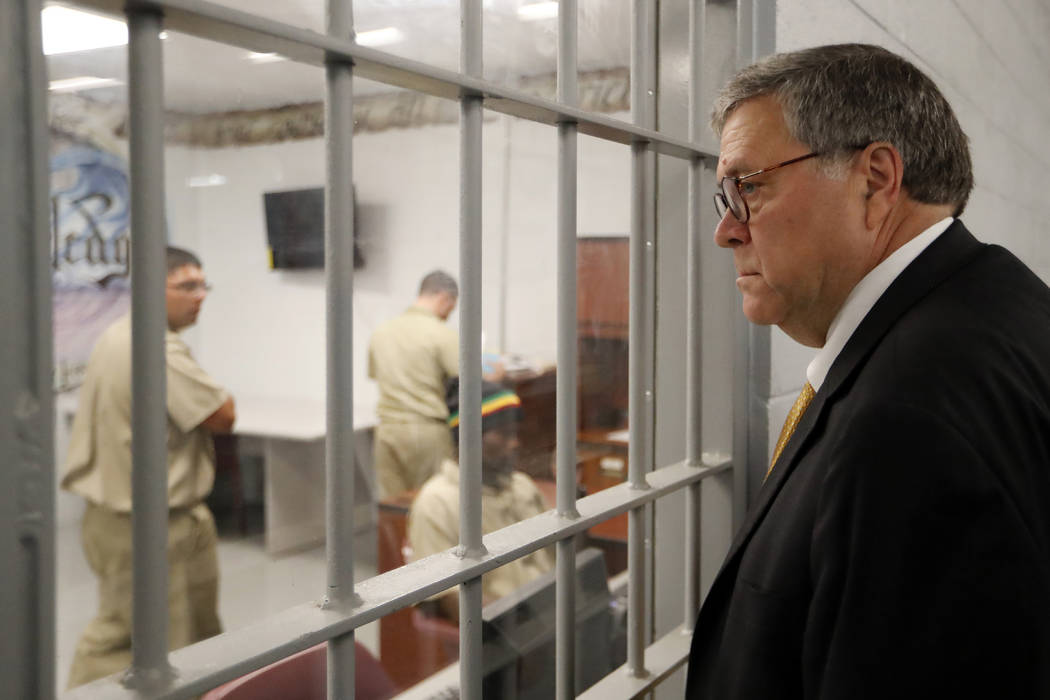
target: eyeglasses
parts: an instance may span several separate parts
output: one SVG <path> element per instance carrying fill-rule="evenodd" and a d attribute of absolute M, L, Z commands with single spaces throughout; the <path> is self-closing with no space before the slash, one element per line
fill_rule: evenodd
<path fill-rule="evenodd" d="M 168 286 L 169 289 L 174 289 L 189 294 L 200 293 L 204 294 L 210 291 L 212 287 L 209 283 L 201 281 L 185 281 L 180 283 Z"/>
<path fill-rule="evenodd" d="M 714 200 L 719 219 L 723 218 L 728 209 L 740 223 L 748 223 L 750 216 L 750 211 L 744 196 L 744 181 L 755 176 L 772 171 L 785 166 L 806 160 L 821 155 L 817 152 L 812 152 L 748 174 L 734 177 L 723 177 L 719 184 L 721 191 L 714 195 Z"/>

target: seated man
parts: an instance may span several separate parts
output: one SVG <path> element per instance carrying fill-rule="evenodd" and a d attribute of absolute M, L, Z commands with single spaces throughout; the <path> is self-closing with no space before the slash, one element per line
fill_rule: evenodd
<path fill-rule="evenodd" d="M 529 476 L 515 470 L 519 446 L 517 431 L 521 416 L 521 401 L 516 394 L 496 384 L 482 382 L 482 532 L 486 534 L 549 510 L 542 494 Z M 445 459 L 436 474 L 426 481 L 412 505 L 408 517 L 408 538 L 414 560 L 457 546 L 459 542 L 459 469 L 456 459 Z M 486 604 L 506 595 L 525 583 L 554 568 L 554 556 L 548 548 L 531 553 L 482 576 L 482 601 Z M 441 616 L 458 622 L 458 590 L 454 588 L 443 592 L 429 602 Z M 446 397 L 453 443 L 458 445 L 459 403 L 459 382 L 455 378 L 450 384 Z"/>

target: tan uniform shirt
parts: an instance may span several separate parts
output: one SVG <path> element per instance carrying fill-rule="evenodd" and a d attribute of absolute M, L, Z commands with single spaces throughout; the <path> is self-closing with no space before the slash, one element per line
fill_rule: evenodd
<path fill-rule="evenodd" d="M 453 547 L 459 544 L 459 467 L 453 460 L 444 460 L 439 471 L 425 483 L 411 507 L 408 522 L 408 537 L 413 561 Z M 530 477 L 520 472 L 512 472 L 509 486 L 501 490 L 482 485 L 482 533 L 486 534 L 547 511 L 547 506 L 542 494 Z M 554 557 L 549 547 L 534 552 L 482 575 L 482 592 L 486 602 L 499 599 L 531 580 L 553 569 Z"/>
<path fill-rule="evenodd" d="M 449 416 L 445 397 L 445 385 L 449 379 L 458 375 L 459 335 L 445 322 L 428 310 L 413 306 L 398 316 L 381 324 L 372 335 L 369 349 L 368 364 L 369 376 L 377 381 L 379 390 L 377 414 L 381 422 L 418 422 L 422 420 L 445 420 Z"/>
<path fill-rule="evenodd" d="M 118 512 L 131 512 L 131 316 L 125 316 L 113 323 L 100 337 L 91 355 L 79 396 L 78 409 L 73 426 L 62 487 L 92 502 Z M 211 491 L 214 479 L 214 449 L 210 432 L 200 424 L 228 399 L 228 393 L 196 364 L 188 347 L 176 332 L 168 330 L 166 334 L 168 441 L 168 502 L 170 507 L 183 507 L 198 503 Z"/>

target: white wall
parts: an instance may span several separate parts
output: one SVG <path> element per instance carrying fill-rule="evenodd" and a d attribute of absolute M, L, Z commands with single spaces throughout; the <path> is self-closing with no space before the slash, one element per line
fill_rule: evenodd
<path fill-rule="evenodd" d="M 167 152 L 169 222 L 172 240 L 200 253 L 213 288 L 197 326 L 187 335 L 203 366 L 237 396 L 322 399 L 325 392 L 325 291 L 322 271 L 272 271 L 268 269 L 262 194 L 267 191 L 319 186 L 324 182 L 324 143 L 320 139 L 263 146 L 214 150 L 169 148 Z M 355 272 L 354 327 L 355 404 L 373 405 L 376 397 L 374 384 L 366 379 L 366 343 L 375 326 L 413 302 L 420 278 L 433 268 L 444 268 L 458 277 L 459 127 L 442 125 L 355 135 L 354 142 L 354 180 L 357 192 L 359 237 L 366 265 Z M 483 265 L 485 350 L 519 353 L 542 362 L 553 362 L 555 355 L 556 266 L 555 261 L 556 131 L 552 128 L 502 117 L 485 121 L 483 175 Z M 626 233 L 628 225 L 629 152 L 624 146 L 581 137 L 579 227 L 583 233 Z M 226 186 L 186 188 L 187 177 L 214 173 L 227 177 Z M 505 236 L 508 262 L 505 278 L 500 272 Z M 506 315 L 502 313 L 501 295 L 505 293 Z M 506 343 L 501 347 L 504 320 Z"/>
<path fill-rule="evenodd" d="M 1050 228 L 1050 199 L 1044 191 L 1050 159 L 1050 141 L 1045 137 L 1050 115 L 1050 51 L 1045 39 L 1050 33 L 1050 5 L 1041 0 L 849 0 L 791 0 L 777 3 L 776 51 L 788 51 L 820 44 L 856 41 L 881 45 L 906 57 L 931 76 L 949 100 L 970 140 L 977 186 L 961 219 L 980 240 L 1007 246 L 1045 280 L 1050 280 L 1050 249 L 1044 239 Z M 768 392 L 761 396 L 768 410 L 768 440 L 770 455 L 784 419 L 804 381 L 805 368 L 815 351 L 797 345 L 778 329 L 772 329 L 768 383 L 759 378 L 758 385 L 768 384 Z"/>

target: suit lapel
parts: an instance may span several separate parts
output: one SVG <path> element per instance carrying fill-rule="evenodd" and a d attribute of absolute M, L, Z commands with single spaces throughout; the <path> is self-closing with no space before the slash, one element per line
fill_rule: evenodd
<path fill-rule="evenodd" d="M 821 420 L 828 402 L 838 395 L 843 385 L 863 364 L 870 353 L 903 314 L 983 248 L 958 219 L 929 246 L 905 269 L 878 300 L 855 331 L 833 364 L 824 382 L 814 397 L 762 488 L 744 523 L 735 537 L 722 569 L 728 568 L 752 535 L 803 454 L 815 427 Z"/>

